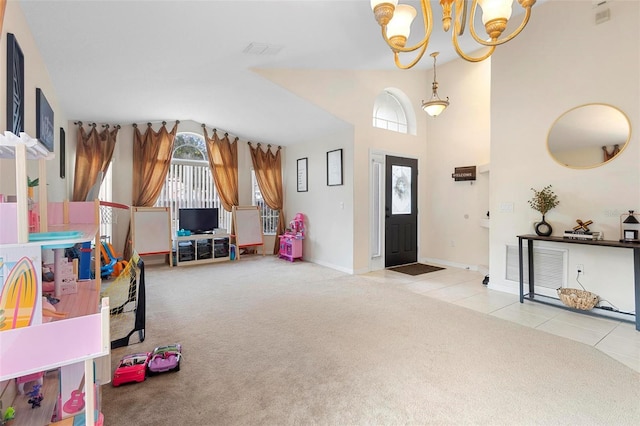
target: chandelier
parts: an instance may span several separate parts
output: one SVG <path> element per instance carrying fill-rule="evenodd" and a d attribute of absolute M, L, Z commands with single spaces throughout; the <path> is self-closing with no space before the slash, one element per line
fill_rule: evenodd
<path fill-rule="evenodd" d="M 472 0 L 470 19 L 470 34 L 479 45 L 489 48 L 486 52 L 476 57 L 471 56 L 463 52 L 458 43 L 458 37 L 463 35 L 466 23 L 468 4 L 468 0 L 439 0 L 442 7 L 442 19 L 443 29 L 446 33 L 450 29 L 452 22 L 452 9 L 455 17 L 452 35 L 452 41 L 456 51 L 460 57 L 471 62 L 478 62 L 487 59 L 494 51 L 497 46 L 509 41 L 518 35 L 527 24 L 531 14 L 531 8 L 537 0 L 516 0 L 527 11 L 522 22 L 510 35 L 500 38 L 511 16 L 513 0 Z M 403 69 L 412 68 L 423 56 L 427 48 L 433 27 L 433 18 L 430 0 L 420 0 L 425 30 L 425 34 L 422 40 L 413 46 L 405 47 L 410 31 L 410 26 L 417 13 L 416 9 L 409 5 L 398 5 L 398 0 L 371 0 L 371 6 L 376 19 L 382 30 L 382 36 L 394 53 L 394 59 L 397 67 Z M 475 31 L 474 20 L 478 3 L 482 10 L 482 21 L 490 40 L 481 39 Z M 416 58 L 405 66 L 400 62 L 399 53 L 419 51 Z"/>
<path fill-rule="evenodd" d="M 440 99 L 437 92 L 438 84 L 436 80 L 436 58 L 439 52 L 434 52 L 430 54 L 434 59 L 434 80 L 432 84 L 432 96 L 430 100 L 425 102 L 424 100 L 422 103 L 422 109 L 429 115 L 435 118 L 446 109 L 449 105 L 449 97 L 445 100 Z"/>

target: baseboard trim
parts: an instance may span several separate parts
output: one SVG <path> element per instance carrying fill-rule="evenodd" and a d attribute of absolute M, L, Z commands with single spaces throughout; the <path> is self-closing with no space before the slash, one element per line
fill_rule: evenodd
<path fill-rule="evenodd" d="M 498 291 L 510 294 L 519 294 L 519 286 L 515 286 L 502 284 L 498 284 L 492 283 L 490 279 L 487 287 L 492 290 Z"/>
<path fill-rule="evenodd" d="M 475 271 L 479 271 L 478 265 L 472 265 L 453 262 L 441 259 L 431 258 L 422 258 L 419 262 L 426 263 L 434 263 L 440 265 L 448 266 L 463 269 Z"/>
<path fill-rule="evenodd" d="M 306 261 L 313 263 L 336 270 L 352 275 L 354 274 L 354 270 L 351 268 L 347 268 L 337 265 L 332 264 L 327 262 L 319 261 L 316 260 L 311 258 L 303 258 L 305 262 Z"/>

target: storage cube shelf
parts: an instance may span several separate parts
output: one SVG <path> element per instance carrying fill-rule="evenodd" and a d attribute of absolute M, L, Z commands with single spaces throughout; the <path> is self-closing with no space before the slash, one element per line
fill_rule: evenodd
<path fill-rule="evenodd" d="M 178 236 L 174 237 L 172 254 L 172 259 L 173 265 L 178 266 L 226 261 L 230 260 L 229 249 L 229 234 L 195 234 L 186 236 Z"/>

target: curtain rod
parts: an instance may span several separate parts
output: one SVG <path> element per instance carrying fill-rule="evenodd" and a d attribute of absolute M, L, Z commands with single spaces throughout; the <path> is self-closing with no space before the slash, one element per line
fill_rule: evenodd
<path fill-rule="evenodd" d="M 207 125 L 204 122 L 203 124 L 202 122 L 201 127 L 206 130 Z M 213 127 L 212 129 L 213 133 L 217 133 L 217 128 Z M 224 134 L 225 137 L 229 136 L 229 134 L 230 133 L 226 132 Z M 239 139 L 240 138 L 236 136 L 234 142 L 238 141 Z M 279 144 L 278 148 L 279 150 L 283 148 Z M 268 148 L 270 148 L 273 146 L 270 144 L 269 143 Z M 251 145 L 251 141 L 246 142 L 250 145 Z M 261 146 L 260 142 L 256 145 Z"/>
<path fill-rule="evenodd" d="M 260 147 L 262 144 L 258 142 L 257 144 L 256 142 L 257 147 Z M 270 148 L 273 146 L 271 144 L 267 144 L 267 147 Z M 279 150 L 283 147 L 279 145 L 277 146 L 278 150 Z M 250 141 L 247 142 L 250 147 L 252 143 L 251 141 Z"/>
<path fill-rule="evenodd" d="M 150 127 L 155 123 L 152 122 L 146 122 L 147 126 Z M 138 126 L 138 124 L 136 123 L 132 123 L 132 126 L 135 128 L 139 127 Z M 167 122 L 168 121 L 163 121 L 161 122 L 163 126 L 166 126 Z M 179 124 L 180 122 L 181 121 L 177 120 L 176 119 L 175 124 Z"/>
<path fill-rule="evenodd" d="M 76 121 L 75 120 L 74 125 L 77 125 L 81 127 L 83 126 L 83 122 L 81 121 Z M 91 123 L 86 124 L 90 126 L 94 128 L 98 125 L 94 122 L 92 123 Z M 101 127 L 103 128 L 107 128 L 107 129 L 111 126 L 108 124 L 102 124 Z M 114 128 L 121 129 L 121 127 L 118 123 L 117 125 L 113 125 Z"/>
<path fill-rule="evenodd" d="M 202 122 L 201 127 L 206 130 L 207 125 L 204 122 L 203 124 Z M 212 130 L 214 134 L 217 133 L 217 128 L 213 127 L 212 126 Z M 224 134 L 225 138 L 227 136 L 229 136 L 229 134 L 230 133 L 226 132 Z M 239 137 L 236 136 L 234 141 L 240 140 L 239 139 Z"/>

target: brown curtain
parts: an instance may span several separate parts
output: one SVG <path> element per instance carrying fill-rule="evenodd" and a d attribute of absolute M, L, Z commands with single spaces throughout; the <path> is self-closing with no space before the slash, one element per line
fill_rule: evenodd
<path fill-rule="evenodd" d="M 264 200 L 268 207 L 279 212 L 277 235 L 284 235 L 285 228 L 283 206 L 283 191 L 281 161 L 281 149 L 279 146 L 275 154 L 271 150 L 270 144 L 266 152 L 260 148 L 261 144 L 258 143 L 256 149 L 249 143 L 252 161 L 257 181 Z M 273 254 L 278 254 L 279 250 L 279 240 L 277 237 L 273 249 Z"/>
<path fill-rule="evenodd" d="M 168 132 L 166 128 L 166 122 L 162 123 L 161 129 L 156 133 L 152 128 L 152 124 L 148 122 L 146 131 L 143 135 L 134 123 L 133 159 L 133 172 L 132 205 L 138 207 L 150 207 L 154 205 L 162 189 L 170 166 L 175 138 L 179 124 L 177 120 L 172 130 Z"/>
<path fill-rule="evenodd" d="M 134 124 L 133 153 L 133 173 L 132 206 L 139 207 L 152 207 L 161 193 L 171 162 L 175 138 L 178 128 L 179 121 L 177 121 L 170 133 L 166 128 L 166 122 L 162 123 L 161 129 L 156 133 L 152 128 L 152 124 L 147 122 L 147 128 L 144 134 L 141 133 L 136 124 Z M 124 259 L 129 259 L 132 253 L 131 240 L 131 226 L 129 228 L 123 253 Z"/>
<path fill-rule="evenodd" d="M 0 0 L 0 36 L 2 33 L 3 23 L 6 5 L 6 0 Z"/>
<path fill-rule="evenodd" d="M 96 182 L 99 172 L 103 172 L 103 178 L 106 173 L 112 158 L 116 142 L 119 125 L 112 128 L 108 125 L 103 125 L 104 129 L 100 132 L 97 131 L 95 123 L 91 124 L 91 130 L 87 134 L 82 126 L 82 122 L 78 122 L 78 127 L 76 149 L 76 156 L 74 178 L 73 201 L 85 201 L 90 190 Z"/>
<path fill-rule="evenodd" d="M 212 138 L 209 138 L 205 126 L 203 125 L 209 164 L 210 168 L 222 205 L 226 211 L 232 211 L 232 206 L 239 206 L 238 175 L 237 138 L 231 143 L 226 132 L 221 140 L 214 128 Z"/>

